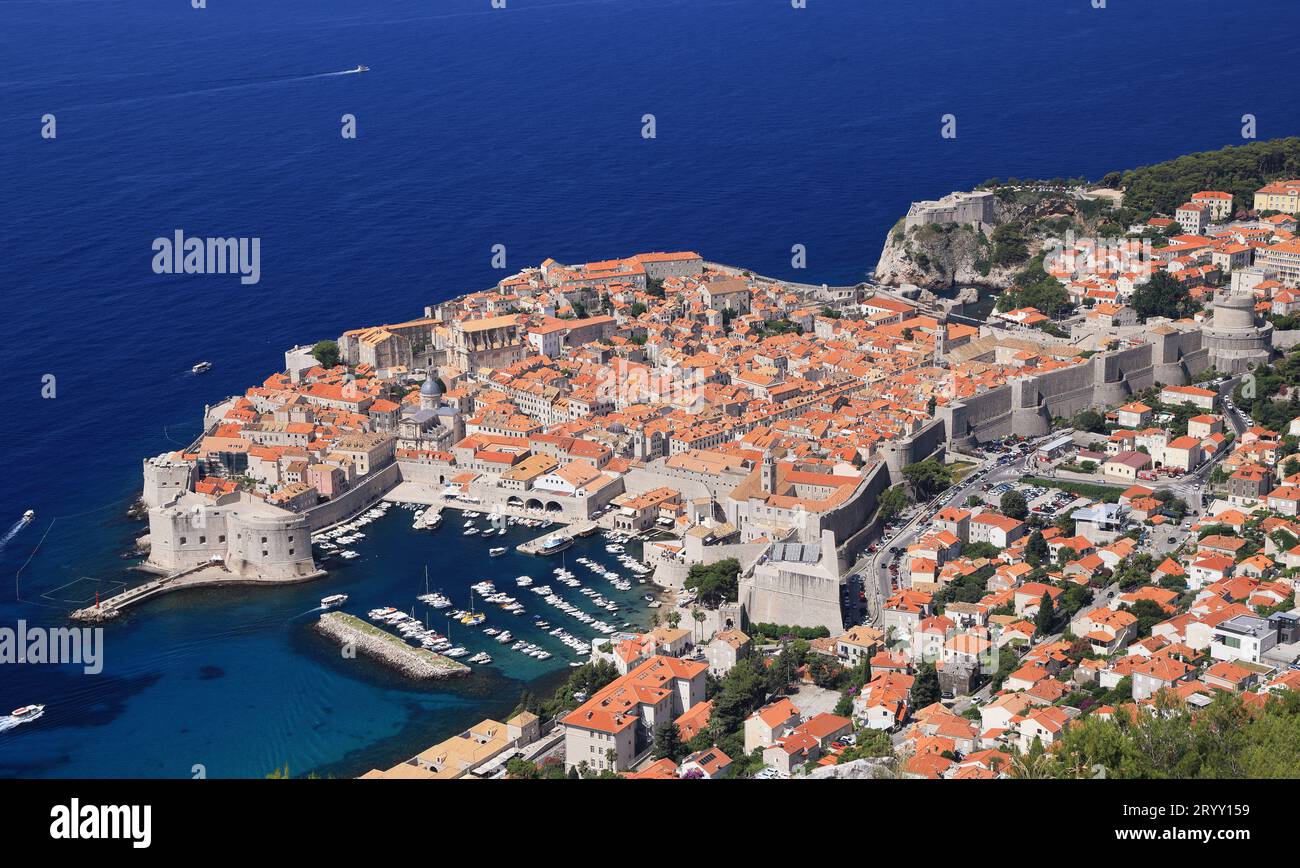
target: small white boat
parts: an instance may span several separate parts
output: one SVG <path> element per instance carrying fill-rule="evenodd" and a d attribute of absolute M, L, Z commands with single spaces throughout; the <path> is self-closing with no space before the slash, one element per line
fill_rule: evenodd
<path fill-rule="evenodd" d="M 42 713 L 45 707 L 43 704 L 32 704 L 15 709 L 11 713 L 12 717 L 20 720 L 32 718 Z"/>
<path fill-rule="evenodd" d="M 505 547 L 494 547 L 488 550 L 491 557 L 498 557 L 504 555 L 509 550 Z"/>
<path fill-rule="evenodd" d="M 334 594 L 322 598 L 320 602 L 322 608 L 326 609 L 340 605 L 348 600 L 348 595 L 344 594 Z"/>
<path fill-rule="evenodd" d="M 364 65 L 358 65 L 352 72 L 356 73 L 360 73 L 369 71 L 369 67 Z"/>
<path fill-rule="evenodd" d="M 22 521 L 30 523 L 35 517 L 35 512 L 31 509 L 27 509 L 22 516 Z"/>
<path fill-rule="evenodd" d="M 212 368 L 212 363 L 209 361 L 202 361 L 192 366 L 192 373 L 197 374 L 204 373 Z"/>

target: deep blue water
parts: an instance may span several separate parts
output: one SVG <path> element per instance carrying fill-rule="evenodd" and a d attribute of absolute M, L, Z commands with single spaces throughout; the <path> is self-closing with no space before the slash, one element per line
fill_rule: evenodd
<path fill-rule="evenodd" d="M 0 531 L 31 506 L 40 517 L 0 551 L 0 620 L 60 621 L 64 606 L 43 607 L 41 594 L 83 576 L 116 579 L 135 527 L 122 516 L 138 485 L 140 458 L 189 442 L 204 407 L 279 368 L 284 348 L 360 325 L 417 316 L 425 304 L 492 284 L 491 245 L 506 244 L 511 270 L 544 260 L 580 261 L 658 249 L 696 249 L 708 257 L 810 282 L 853 282 L 873 267 L 885 235 L 911 199 L 941 195 L 995 176 L 1091 176 L 1240 141 L 1241 115 L 1256 114 L 1261 138 L 1300 133 L 1300 91 L 1286 83 L 1296 58 L 1297 4 L 1260 0 L 1111 0 L 1103 11 L 1082 0 L 813 0 L 801 11 L 782 0 L 511 0 L 503 12 L 477 0 L 213 0 L 200 11 L 179 0 L 0 0 L 0 247 L 7 333 L 0 343 Z M 293 619 L 324 593 L 344 589 L 363 605 L 396 604 L 425 561 L 464 572 L 459 536 L 411 537 L 400 521 L 366 539 L 366 555 L 313 587 L 250 597 L 237 591 L 162 599 L 108 629 L 106 673 L 95 677 L 33 667 L 0 668 L 0 709 L 39 700 L 51 705 L 44 719 L 0 735 L 0 775 L 183 776 L 198 762 L 213 775 L 258 775 L 277 765 L 347 775 L 398 759 L 478 718 L 507 709 L 532 671 L 441 691 L 414 691 L 377 671 L 359 678 Z M 180 228 L 191 234 L 260 236 L 263 280 L 250 288 L 227 276 L 160 277 L 150 272 L 151 240 Z M 341 114 L 357 115 L 358 139 L 339 137 Z M 808 270 L 790 269 L 791 245 L 807 246 Z M 957 115 L 958 139 L 940 138 L 940 116 Z M 58 139 L 40 139 L 40 117 L 56 114 Z M 640 138 L 643 114 L 656 114 L 658 138 Z M 43 375 L 57 377 L 57 399 L 41 398 Z M 216 364 L 203 378 L 187 371 L 200 358 Z M 373 69 L 365 75 L 328 75 L 362 63 Z"/>

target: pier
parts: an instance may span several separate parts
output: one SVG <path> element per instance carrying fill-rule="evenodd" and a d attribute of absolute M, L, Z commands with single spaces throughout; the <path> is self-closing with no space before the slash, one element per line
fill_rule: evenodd
<path fill-rule="evenodd" d="M 441 518 L 444 508 L 441 506 L 427 506 L 420 518 L 412 525 L 416 529 L 424 529 L 433 525 L 435 519 Z"/>
<path fill-rule="evenodd" d="M 97 623 L 116 618 L 127 608 L 163 594 L 190 588 L 207 588 L 240 585 L 281 585 L 313 580 L 326 574 L 324 570 L 290 580 L 277 580 L 242 577 L 232 574 L 221 564 L 209 564 L 199 565 L 154 579 L 125 590 L 99 601 L 95 604 L 73 611 L 69 617 L 74 621 Z"/>
<path fill-rule="evenodd" d="M 537 538 L 521 544 L 516 547 L 517 551 L 524 554 L 539 554 L 546 541 L 553 537 L 559 537 L 571 541 L 576 537 L 588 535 L 598 527 L 595 521 L 587 520 L 574 523 L 562 528 L 551 530 Z"/>
<path fill-rule="evenodd" d="M 422 648 L 415 648 L 399 637 L 344 612 L 329 612 L 321 616 L 315 626 L 317 631 L 343 645 L 351 645 L 368 656 L 394 668 L 411 678 L 422 679 L 444 678 L 468 674 L 471 668 L 452 659 Z"/>

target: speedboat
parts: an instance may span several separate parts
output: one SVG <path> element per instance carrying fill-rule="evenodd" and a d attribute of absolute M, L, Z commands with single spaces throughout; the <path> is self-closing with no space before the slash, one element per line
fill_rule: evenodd
<path fill-rule="evenodd" d="M 192 373 L 197 374 L 203 373 L 211 369 L 212 365 L 211 361 L 202 361 L 192 366 Z"/>
<path fill-rule="evenodd" d="M 344 594 L 333 594 L 320 599 L 321 607 L 326 609 L 340 605 L 348 600 L 348 595 Z"/>
<path fill-rule="evenodd" d="M 18 719 L 29 719 L 42 713 L 45 707 L 43 704 L 32 704 L 15 709 L 11 713 L 12 717 Z"/>
<path fill-rule="evenodd" d="M 23 513 L 22 520 L 25 522 L 31 522 L 35 517 L 35 513 L 33 509 L 28 509 Z"/>
<path fill-rule="evenodd" d="M 463 530 L 463 535 L 470 536 L 475 535 L 479 533 L 479 529 L 475 527 L 471 527 Z"/>
<path fill-rule="evenodd" d="M 364 65 L 359 65 L 352 71 L 355 73 L 360 73 L 364 72 L 369 71 L 369 67 Z"/>

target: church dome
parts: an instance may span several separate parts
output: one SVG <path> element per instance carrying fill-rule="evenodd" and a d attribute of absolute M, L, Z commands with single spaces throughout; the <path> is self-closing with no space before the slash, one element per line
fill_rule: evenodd
<path fill-rule="evenodd" d="M 426 397 L 441 397 L 444 392 L 436 376 L 431 374 L 422 385 L 420 389 L 420 395 Z"/>

